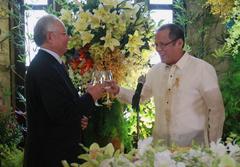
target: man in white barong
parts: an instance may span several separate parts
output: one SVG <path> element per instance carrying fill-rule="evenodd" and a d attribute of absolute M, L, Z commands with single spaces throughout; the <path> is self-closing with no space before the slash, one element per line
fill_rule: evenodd
<path fill-rule="evenodd" d="M 154 65 L 146 75 L 146 81 L 142 89 L 140 102 L 143 102 L 153 97 L 156 109 L 155 120 L 153 131 L 153 136 L 154 140 L 163 139 L 167 145 L 176 144 L 180 146 L 191 146 L 193 142 L 202 145 L 207 145 L 212 141 L 217 141 L 222 135 L 225 116 L 224 113 L 224 107 L 221 93 L 219 88 L 218 79 L 214 67 L 208 63 L 202 60 L 192 56 L 183 50 L 184 44 L 184 33 L 180 27 L 174 24 L 165 24 L 157 30 L 155 40 L 156 50 L 159 54 L 161 59 L 161 63 Z M 119 86 L 114 82 L 112 82 L 112 89 L 108 91 L 116 95 L 122 102 L 131 103 L 134 91 Z"/>

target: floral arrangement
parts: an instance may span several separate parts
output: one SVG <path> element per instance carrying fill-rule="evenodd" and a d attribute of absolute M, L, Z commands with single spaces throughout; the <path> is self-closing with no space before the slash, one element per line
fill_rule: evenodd
<path fill-rule="evenodd" d="M 131 83 L 131 81 L 136 81 L 136 77 L 140 75 L 141 71 L 143 71 L 143 66 L 147 64 L 149 53 L 152 50 L 151 45 L 153 41 L 154 31 L 153 33 L 154 24 L 153 20 L 150 19 L 149 14 L 145 8 L 144 3 L 138 3 L 134 4 L 129 0 L 94 0 L 85 2 L 78 2 L 77 0 L 62 5 L 60 19 L 67 25 L 69 33 L 71 36 L 68 46 L 69 51 L 72 49 L 76 50 L 74 56 L 68 57 L 67 61 L 70 66 L 69 73 L 75 84 L 84 91 L 85 87 L 91 78 L 91 75 L 94 70 L 111 70 L 113 74 L 113 78 L 119 83 Z M 133 75 L 137 75 L 134 78 Z"/>
<path fill-rule="evenodd" d="M 212 142 L 209 148 L 203 148 L 198 146 L 188 147 L 181 147 L 173 146 L 169 148 L 161 145 L 160 142 L 156 144 L 153 144 L 152 137 L 150 137 L 144 140 L 140 140 L 138 143 L 138 148 L 133 150 L 126 154 L 120 152 L 120 150 L 115 151 L 111 143 L 106 146 L 101 148 L 95 143 L 92 144 L 89 149 L 85 148 L 88 153 L 86 154 L 82 154 L 78 157 L 87 161 L 79 167 L 113 167 L 111 166 L 120 167 L 180 167 L 240 167 L 240 148 L 238 145 L 230 143 L 222 143 L 220 140 L 216 142 Z M 62 161 L 63 167 L 70 167 L 70 166 L 66 161 Z M 70 165 L 75 166 L 80 165 L 78 164 L 74 163 Z"/>

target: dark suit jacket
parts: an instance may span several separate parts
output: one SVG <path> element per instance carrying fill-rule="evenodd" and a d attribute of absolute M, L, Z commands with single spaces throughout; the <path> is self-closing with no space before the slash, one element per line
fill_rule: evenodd
<path fill-rule="evenodd" d="M 27 112 L 28 135 L 25 150 L 25 167 L 57 167 L 61 166 L 61 160 L 65 159 L 71 162 L 76 161 L 81 149 L 78 144 L 81 142 L 81 119 L 82 115 L 88 115 L 94 108 L 94 101 L 90 94 L 87 93 L 80 98 L 77 91 L 74 87 L 63 66 L 52 56 L 48 53 L 40 49 L 38 53 L 32 61 L 27 71 L 25 86 L 26 90 Z"/>

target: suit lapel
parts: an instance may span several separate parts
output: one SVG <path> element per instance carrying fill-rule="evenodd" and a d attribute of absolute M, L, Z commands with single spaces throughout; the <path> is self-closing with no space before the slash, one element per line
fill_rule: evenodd
<path fill-rule="evenodd" d="M 68 74 L 64 65 L 65 64 L 60 64 L 54 57 L 47 52 L 44 51 L 40 49 L 37 55 L 39 59 L 44 58 L 45 58 L 48 60 L 45 62 L 49 63 L 45 65 L 55 66 L 54 67 L 57 71 L 59 75 L 59 76 L 64 82 L 68 88 L 72 93 L 72 94 L 76 95 L 77 94 L 78 96 L 77 90 L 74 86 Z"/>

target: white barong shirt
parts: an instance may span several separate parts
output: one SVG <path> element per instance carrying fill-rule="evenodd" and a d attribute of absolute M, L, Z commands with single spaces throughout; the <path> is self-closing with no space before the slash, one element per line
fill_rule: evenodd
<path fill-rule="evenodd" d="M 155 120 L 153 131 L 153 136 L 154 140 L 162 139 L 169 145 L 174 143 L 180 146 L 190 146 L 193 141 L 201 145 L 208 145 L 210 141 L 215 141 L 220 138 L 221 138 L 225 116 L 223 102 L 215 70 L 212 65 L 202 60 L 185 53 L 181 59 L 176 64 L 169 66 L 163 63 L 160 63 L 152 67 L 146 75 L 146 80 L 141 95 L 141 103 L 153 97 L 156 109 Z M 131 103 L 134 92 L 125 88 L 121 88 L 118 96 L 121 101 Z"/>

